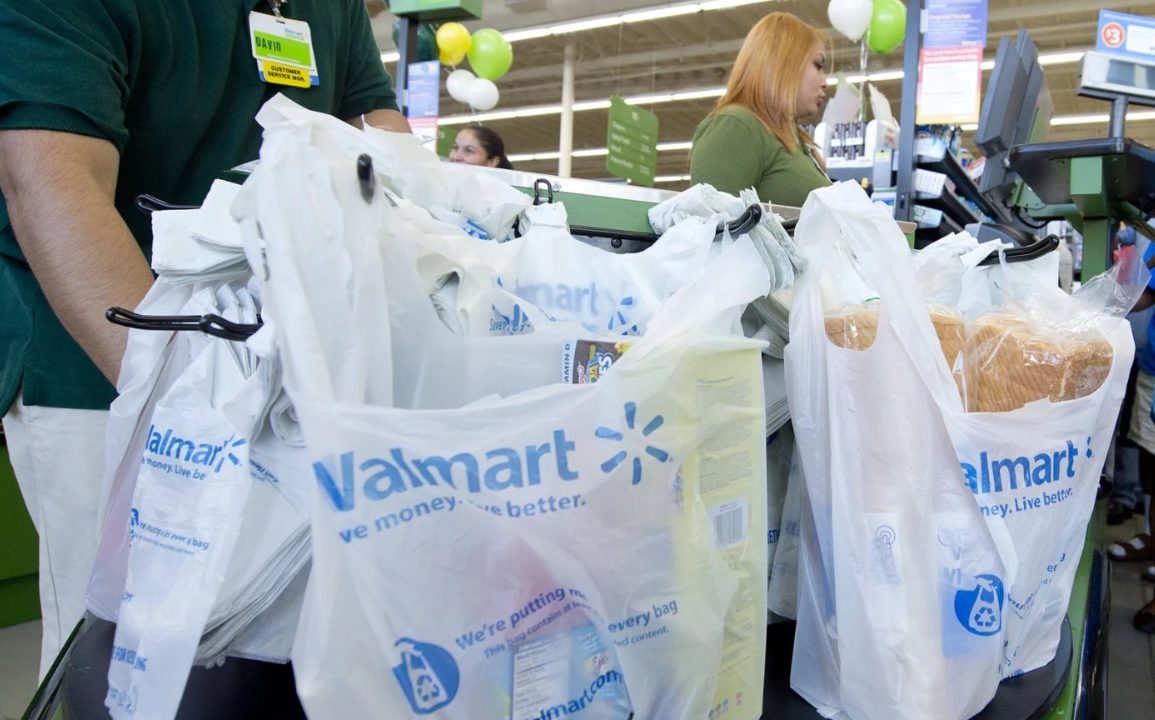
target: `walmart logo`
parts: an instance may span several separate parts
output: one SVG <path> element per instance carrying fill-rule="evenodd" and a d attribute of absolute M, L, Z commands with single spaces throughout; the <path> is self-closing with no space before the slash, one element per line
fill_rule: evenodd
<path fill-rule="evenodd" d="M 630 459 L 630 453 L 623 448 L 601 464 L 601 470 L 608 474 Z M 633 401 L 624 404 L 624 415 L 628 432 L 637 435 L 637 405 Z M 625 432 L 599 425 L 595 432 L 595 437 L 616 442 L 625 442 Z M 640 431 L 642 437 L 647 438 L 664 424 L 662 415 L 655 415 Z M 652 445 L 645 444 L 644 452 L 664 464 L 670 459 L 670 453 Z M 632 459 L 632 477 L 631 484 L 636 485 L 641 482 L 643 471 L 642 458 L 635 455 Z"/>
<path fill-rule="evenodd" d="M 218 460 L 215 466 L 215 471 L 219 472 L 224 464 L 225 458 L 235 466 L 240 465 L 241 461 L 231 449 L 243 446 L 247 443 L 244 438 L 238 438 L 234 435 L 229 438 L 221 447 L 225 452 Z"/>
<path fill-rule="evenodd" d="M 240 465 L 242 461 L 232 450 L 245 445 L 247 440 L 234 434 L 221 443 L 203 442 L 195 438 L 185 437 L 175 429 L 150 425 L 145 446 L 145 453 L 153 456 L 152 463 L 164 459 L 171 459 L 210 468 L 219 473 L 226 459 L 234 465 Z"/>

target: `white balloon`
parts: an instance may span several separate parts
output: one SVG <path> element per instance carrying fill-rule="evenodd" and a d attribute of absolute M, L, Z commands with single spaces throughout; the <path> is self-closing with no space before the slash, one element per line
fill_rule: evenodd
<path fill-rule="evenodd" d="M 831 0 L 827 8 L 828 17 L 833 27 L 843 35 L 853 41 L 858 41 L 865 33 L 870 25 L 873 12 L 873 5 L 872 0 Z"/>
<path fill-rule="evenodd" d="M 470 82 L 467 91 L 468 104 L 473 108 L 482 111 L 488 111 L 497 105 L 499 98 L 499 92 L 497 87 L 490 79 L 476 78 Z"/>
<path fill-rule="evenodd" d="M 453 99 L 463 103 L 468 103 L 468 89 L 472 81 L 476 79 L 473 73 L 468 70 L 462 69 L 452 71 L 447 78 L 446 83 L 447 92 Z"/>

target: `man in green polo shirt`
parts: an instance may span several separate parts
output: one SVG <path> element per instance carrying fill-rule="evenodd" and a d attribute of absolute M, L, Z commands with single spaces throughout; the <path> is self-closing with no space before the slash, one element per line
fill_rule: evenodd
<path fill-rule="evenodd" d="M 220 172 L 257 157 L 261 129 L 252 121 L 259 107 L 278 91 L 312 110 L 330 113 L 359 126 L 363 121 L 389 130 L 408 131 L 373 40 L 363 0 L 7 0 L 0 0 L 0 36 L 7 61 L 0 79 L 0 315 L 0 408 L 14 468 L 40 537 L 41 602 L 44 619 L 42 675 L 83 611 L 85 587 L 94 557 L 105 423 L 126 342 L 126 330 L 107 324 L 102 313 L 110 306 L 135 307 L 151 285 L 149 218 L 133 208 L 134 198 L 144 192 L 178 204 L 199 204 Z M 310 48 L 296 47 L 293 59 L 307 68 L 273 63 L 257 67 L 255 29 L 286 27 L 285 19 Z"/>

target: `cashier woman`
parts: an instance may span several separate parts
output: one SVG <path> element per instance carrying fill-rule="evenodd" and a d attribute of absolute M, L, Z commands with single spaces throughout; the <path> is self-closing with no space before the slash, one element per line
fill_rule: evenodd
<path fill-rule="evenodd" d="M 738 54 L 724 93 L 711 113 L 700 123 L 693 137 L 690 172 L 692 184 L 707 183 L 724 192 L 737 195 L 739 191 L 753 186 L 763 202 L 800 207 L 813 189 L 830 185 L 823 159 L 800 122 L 819 118 L 826 96 L 826 48 L 820 32 L 787 12 L 774 12 L 765 16 L 750 30 Z"/>

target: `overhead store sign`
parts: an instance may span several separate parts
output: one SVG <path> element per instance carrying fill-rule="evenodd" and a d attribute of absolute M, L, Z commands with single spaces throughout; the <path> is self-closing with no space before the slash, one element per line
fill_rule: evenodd
<path fill-rule="evenodd" d="M 982 74 L 981 67 L 986 41 L 988 0 L 927 0 L 925 12 L 925 32 L 919 60 L 917 113 L 916 122 L 920 124 L 957 124 L 977 122 L 979 118 Z"/>
<path fill-rule="evenodd" d="M 628 179 L 636 185 L 653 186 L 656 173 L 658 130 L 658 119 L 654 113 L 627 104 L 619 96 L 612 96 L 608 117 L 606 170 L 611 176 Z"/>
<path fill-rule="evenodd" d="M 1105 10 L 1101 10 L 1099 16 L 1096 50 L 1150 62 L 1155 60 L 1155 19 Z"/>

